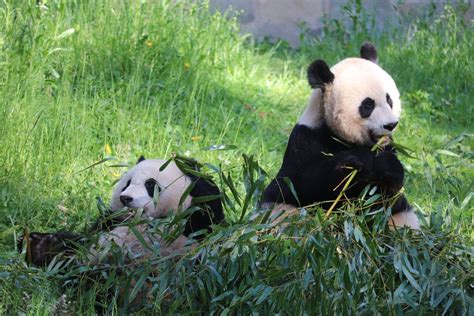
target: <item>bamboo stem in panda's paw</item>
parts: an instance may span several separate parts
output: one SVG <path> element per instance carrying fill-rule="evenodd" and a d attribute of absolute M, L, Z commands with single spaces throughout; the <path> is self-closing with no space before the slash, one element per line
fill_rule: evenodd
<path fill-rule="evenodd" d="M 341 191 L 332 204 L 326 213 L 325 216 L 326 219 L 330 216 L 335 207 L 345 193 L 345 192 L 357 174 L 359 170 L 354 170 L 350 173 L 349 177 L 343 187 Z M 372 152 L 374 152 L 382 147 L 382 144 L 386 143 L 389 136 L 382 136 L 377 142 L 371 149 Z"/>

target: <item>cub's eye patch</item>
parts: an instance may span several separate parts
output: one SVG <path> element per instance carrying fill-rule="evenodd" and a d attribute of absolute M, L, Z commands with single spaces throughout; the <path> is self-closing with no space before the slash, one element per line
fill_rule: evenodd
<path fill-rule="evenodd" d="M 157 183 L 158 182 L 154 179 L 152 178 L 145 180 L 145 187 L 149 196 L 152 197 L 153 197 L 155 188 L 155 185 L 158 186 L 158 192 L 161 192 L 161 189 Z"/>
<path fill-rule="evenodd" d="M 360 106 L 359 107 L 359 112 L 362 118 L 368 118 L 371 114 L 375 107 L 375 102 L 374 100 L 370 98 L 367 98 L 362 101 Z"/>
<path fill-rule="evenodd" d="M 129 179 L 126 184 L 122 189 L 122 192 L 126 190 L 130 185 L 131 183 L 131 179 Z"/>
<path fill-rule="evenodd" d="M 386 100 L 388 104 L 390 107 L 391 108 L 393 108 L 393 102 L 389 94 L 387 92 L 386 95 Z"/>

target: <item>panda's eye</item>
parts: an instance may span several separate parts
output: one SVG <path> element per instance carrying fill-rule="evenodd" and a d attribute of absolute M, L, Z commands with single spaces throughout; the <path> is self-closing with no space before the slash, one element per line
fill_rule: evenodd
<path fill-rule="evenodd" d="M 389 94 L 387 92 L 386 95 L 386 100 L 388 104 L 390 107 L 391 108 L 393 108 L 393 102 Z"/>
<path fill-rule="evenodd" d="M 145 181 L 145 187 L 149 196 L 152 197 L 154 196 L 155 186 L 157 186 L 158 193 L 159 192 L 161 192 L 161 189 L 157 183 L 158 182 L 154 179 L 150 178 Z"/>
<path fill-rule="evenodd" d="M 375 102 L 374 100 L 370 98 L 367 98 L 362 101 L 360 106 L 359 107 L 359 112 L 362 118 L 368 118 L 371 114 L 375 107 Z"/>
<path fill-rule="evenodd" d="M 127 185 L 122 188 L 122 192 L 126 190 L 130 185 L 131 183 L 131 179 L 129 179 L 126 184 Z"/>

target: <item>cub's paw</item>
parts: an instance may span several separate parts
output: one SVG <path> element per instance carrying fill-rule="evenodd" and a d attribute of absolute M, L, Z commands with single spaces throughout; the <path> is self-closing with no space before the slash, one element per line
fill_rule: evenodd
<path fill-rule="evenodd" d="M 379 182 L 390 188 L 392 192 L 392 190 L 397 191 L 403 186 L 404 178 L 404 169 L 401 163 L 398 159 L 396 155 L 392 152 L 385 151 L 380 153 L 375 157 L 374 162 L 374 173 L 377 180 Z"/>

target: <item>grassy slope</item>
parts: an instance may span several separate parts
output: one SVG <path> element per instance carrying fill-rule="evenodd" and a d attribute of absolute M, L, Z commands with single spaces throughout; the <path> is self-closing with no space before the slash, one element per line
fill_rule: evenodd
<path fill-rule="evenodd" d="M 305 79 L 305 66 L 315 58 L 325 58 L 330 64 L 347 56 L 357 55 L 357 48 L 366 37 L 363 33 L 341 40 L 341 33 L 328 34 L 326 42 L 309 44 L 296 53 L 285 49 L 257 50 L 238 34 L 238 24 L 190 5 L 152 4 L 132 5 L 111 1 L 80 1 L 59 5 L 52 2 L 48 10 L 22 1 L 1 4 L 0 46 L 0 101 L 0 146 L 2 150 L 0 176 L 0 250 L 3 257 L 12 257 L 15 237 L 25 228 L 36 230 L 74 229 L 82 226 L 97 215 L 95 196 L 108 197 L 114 181 L 122 170 L 101 165 L 82 172 L 77 172 L 105 156 L 115 156 L 118 163 L 133 163 L 140 154 L 152 157 L 166 157 L 175 151 L 188 154 L 202 161 L 233 167 L 241 166 L 240 153 L 253 154 L 270 174 L 277 172 L 290 130 L 304 106 L 309 92 Z M 405 110 L 397 136 L 397 141 L 413 149 L 419 160 L 402 158 L 408 171 L 406 188 L 409 198 L 425 212 L 447 209 L 453 221 L 467 228 L 471 225 L 472 202 L 468 199 L 473 189 L 472 134 L 455 143 L 447 143 L 463 133 L 472 133 L 473 101 L 472 26 L 459 30 L 458 16 L 448 11 L 440 21 L 429 25 L 420 24 L 409 32 L 374 39 L 379 48 L 380 63 L 395 79 L 403 95 Z M 234 144 L 237 150 L 212 152 L 200 149 L 213 144 Z M 47 294 L 33 291 L 38 308 L 50 304 Z M 239 214 L 228 214 L 231 219 Z"/>
<path fill-rule="evenodd" d="M 201 147 L 213 144 L 236 144 L 241 151 L 263 157 L 268 145 L 283 141 L 287 131 L 270 119 L 261 119 L 258 111 L 274 111 L 275 116 L 280 115 L 278 109 L 298 101 L 290 92 L 297 80 L 274 68 L 269 56 L 254 56 L 251 50 L 246 50 L 234 24 L 229 24 L 221 18 L 200 18 L 202 12 L 192 13 L 190 8 L 178 13 L 167 14 L 167 5 L 145 5 L 141 8 L 125 8 L 99 2 L 95 4 L 70 6 L 44 12 L 32 6 L 31 10 L 9 10 L 6 14 L 10 20 L 4 32 L 6 51 L 2 55 L 4 65 L 2 95 L 7 104 L 2 109 L 2 143 L 4 163 L 2 174 L 5 190 L 4 208 L 9 214 L 8 226 L 15 223 L 37 229 L 60 225 L 62 220 L 74 225 L 94 209 L 94 196 L 108 196 L 114 179 L 121 170 L 100 167 L 81 173 L 76 172 L 105 156 L 105 145 L 109 144 L 118 162 L 134 162 L 141 153 L 151 157 L 167 157 L 174 151 L 185 152 L 204 161 L 236 163 L 235 153 L 211 153 L 199 151 Z M 72 28 L 76 30 L 70 36 L 57 40 L 61 33 Z M 67 208 L 66 214 L 58 208 L 59 203 Z M 280 133 L 270 132 L 279 127 Z"/>

